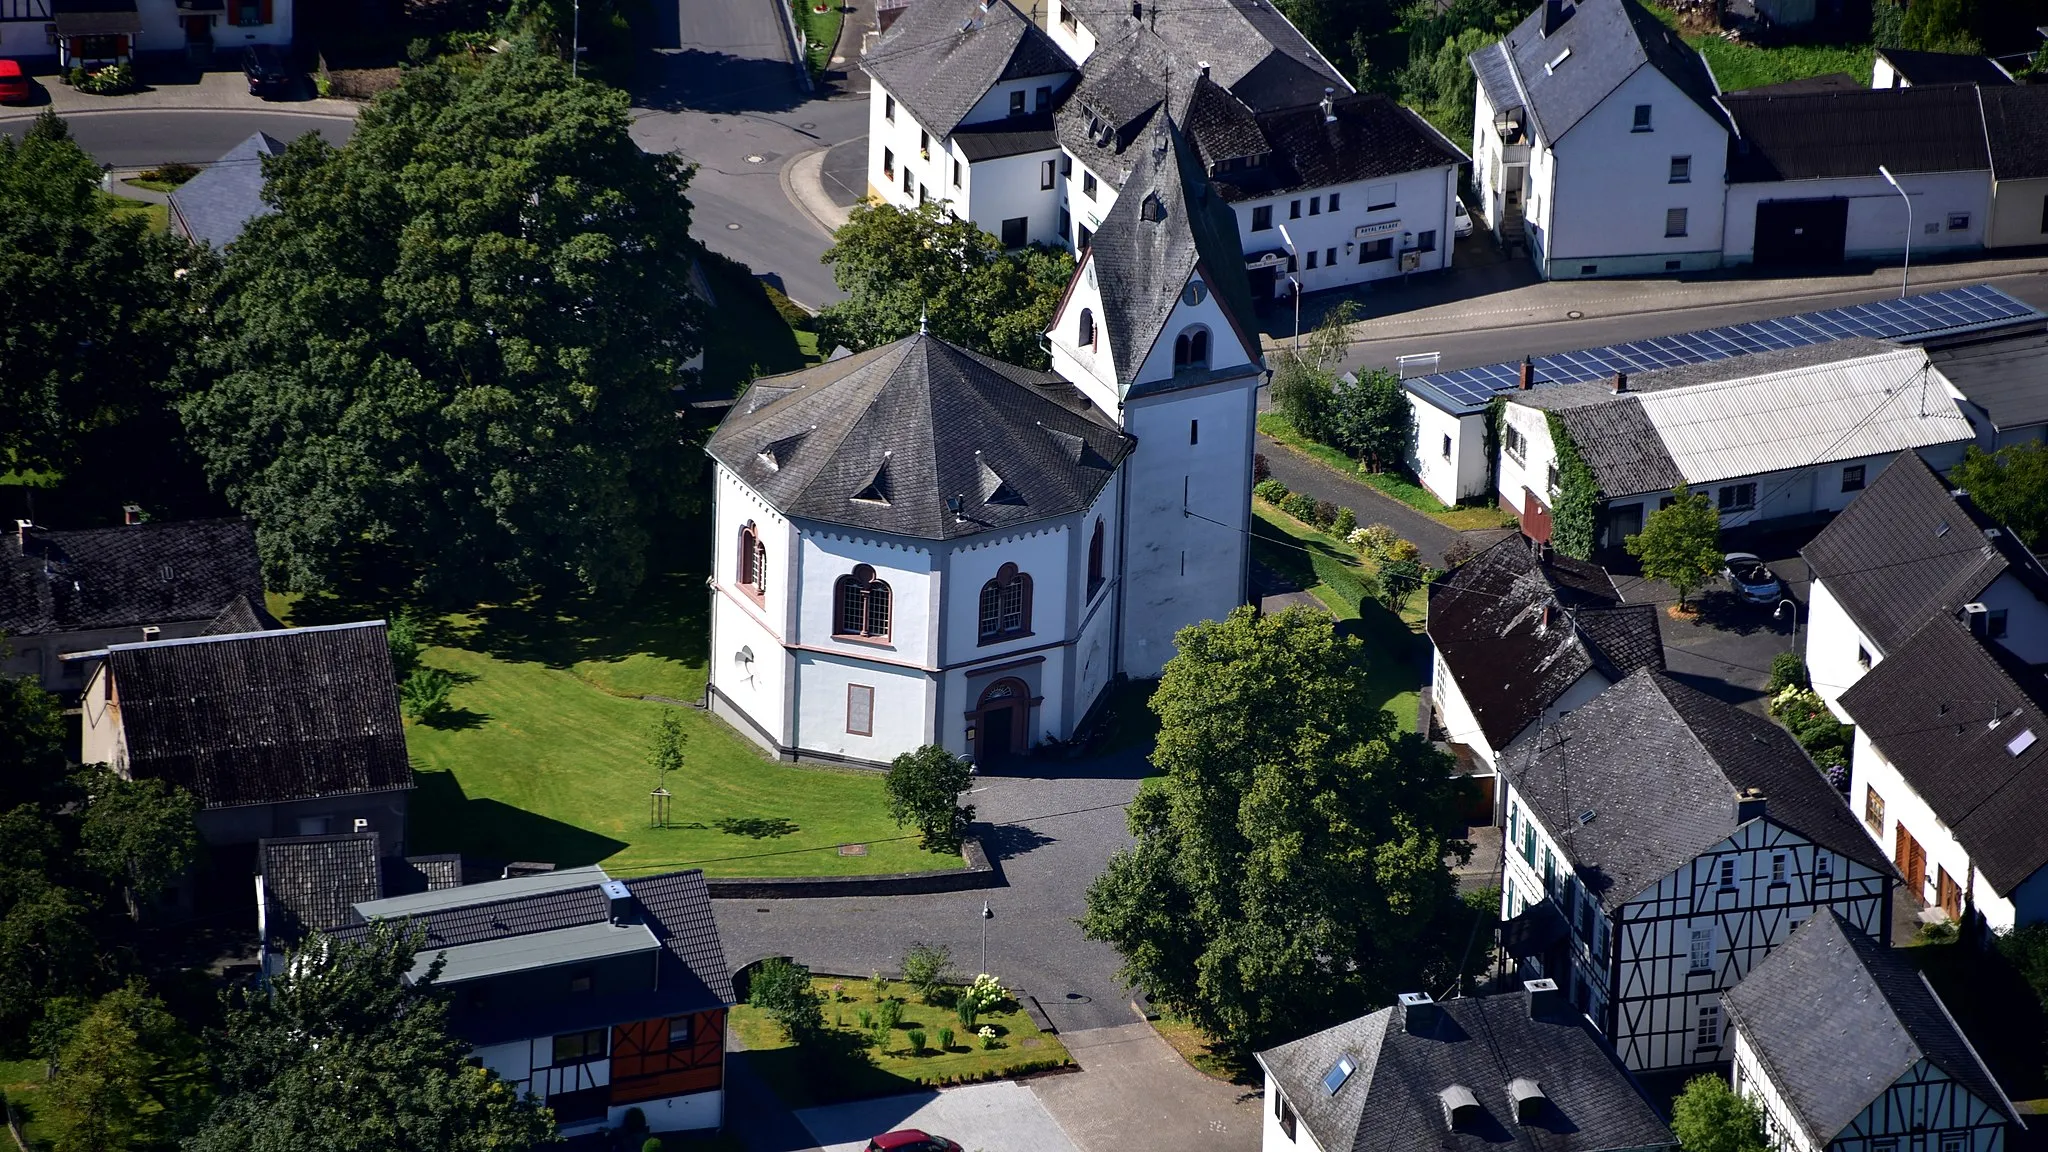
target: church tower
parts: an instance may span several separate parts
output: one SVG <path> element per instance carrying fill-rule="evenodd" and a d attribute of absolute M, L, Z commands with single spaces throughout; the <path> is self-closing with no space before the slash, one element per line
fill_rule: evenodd
<path fill-rule="evenodd" d="M 1187 624 L 1223 617 L 1246 601 L 1248 581 L 1250 509 L 1257 387 L 1264 370 L 1234 213 L 1210 187 L 1190 147 L 1162 108 L 1132 172 L 1081 261 L 1048 334 L 1054 369 L 1135 437 L 1138 446 L 1126 465 L 1118 615 L 1118 669 L 1131 677 L 1155 677 L 1173 653 L 1173 634 Z"/>

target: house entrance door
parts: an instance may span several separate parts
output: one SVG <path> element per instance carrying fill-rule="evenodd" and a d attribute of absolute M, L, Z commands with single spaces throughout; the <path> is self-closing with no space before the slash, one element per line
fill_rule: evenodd
<path fill-rule="evenodd" d="M 1910 891 L 1916 899 L 1925 899 L 1926 865 L 1925 852 L 1901 821 L 1896 825 L 1895 846 L 1895 863 L 1902 874 Z"/>

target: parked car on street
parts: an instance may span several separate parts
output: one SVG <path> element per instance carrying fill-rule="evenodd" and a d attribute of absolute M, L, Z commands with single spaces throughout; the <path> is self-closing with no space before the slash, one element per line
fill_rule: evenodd
<path fill-rule="evenodd" d="M 268 99 L 292 95 L 295 77 L 278 48 L 272 45 L 253 45 L 246 50 L 244 61 L 244 70 L 250 94 Z"/>
<path fill-rule="evenodd" d="M 947 1138 L 931 1135 L 917 1129 L 905 1129 L 874 1137 L 867 1146 L 866 1152 L 962 1152 L 961 1145 Z"/>
<path fill-rule="evenodd" d="M 33 86 L 17 60 L 0 58 L 0 103 L 28 103 L 33 97 Z"/>
<path fill-rule="evenodd" d="M 1454 201 L 1454 232 L 1457 239 L 1469 238 L 1474 233 L 1474 222 L 1466 206 L 1460 198 Z"/>
<path fill-rule="evenodd" d="M 1732 552 L 1725 555 L 1722 576 L 1729 581 L 1731 588 L 1740 599 L 1754 604 L 1773 605 L 1784 596 L 1783 585 L 1768 566 L 1756 555 L 1744 552 Z"/>

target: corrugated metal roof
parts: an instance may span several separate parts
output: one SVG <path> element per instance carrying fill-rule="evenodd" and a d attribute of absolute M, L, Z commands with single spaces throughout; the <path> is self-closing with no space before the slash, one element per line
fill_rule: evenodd
<path fill-rule="evenodd" d="M 618 925 L 602 922 L 477 942 L 434 951 L 422 950 L 414 961 L 414 975 L 422 974 L 437 957 L 446 960 L 440 979 L 443 984 L 519 971 L 538 969 L 638 953 L 652 953 L 662 945 L 645 925 L 637 922 Z"/>
<path fill-rule="evenodd" d="M 354 908 L 365 920 L 381 918 L 388 919 L 426 914 L 471 905 L 538 895 L 581 887 L 593 887 L 611 879 L 599 866 L 589 865 L 545 873 L 359 903 Z"/>
<path fill-rule="evenodd" d="M 1788 370 L 1757 377 L 1640 394 L 1639 401 L 1687 483 L 1696 484 L 1973 439 L 1973 429 L 1937 375 L 1931 372 L 1925 350 L 1911 349 Z"/>

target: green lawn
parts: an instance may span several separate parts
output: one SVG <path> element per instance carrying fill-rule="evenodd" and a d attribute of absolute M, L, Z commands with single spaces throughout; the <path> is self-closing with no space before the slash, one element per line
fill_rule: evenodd
<path fill-rule="evenodd" d="M 1358 462 L 1343 451 L 1312 439 L 1297 430 L 1285 416 L 1276 411 L 1258 414 L 1257 427 L 1260 433 L 1344 477 L 1371 486 L 1392 498 L 1448 526 L 1460 530 L 1504 527 L 1504 514 L 1492 504 L 1446 505 L 1402 473 L 1374 473 L 1362 470 Z M 1361 523 L 1373 522 L 1370 510 L 1354 509 Z"/>
<path fill-rule="evenodd" d="M 116 216 L 135 215 L 143 218 L 151 231 L 161 233 L 168 229 L 169 209 L 167 204 L 145 202 L 102 192 L 98 194 Z"/>
<path fill-rule="evenodd" d="M 36 1121 L 37 1109 L 45 1079 L 45 1062 L 39 1059 L 0 1061 L 0 1091 L 23 1117 L 25 1131 L 32 1146 L 48 1138 L 50 1134 Z"/>
<path fill-rule="evenodd" d="M 837 0 L 829 0 L 821 5 L 813 0 L 790 0 L 799 27 L 805 35 L 809 50 L 808 63 L 814 76 L 821 74 L 830 67 L 830 58 L 837 44 L 845 11 Z"/>
<path fill-rule="evenodd" d="M 1364 643 L 1370 664 L 1369 691 L 1378 705 L 1393 714 L 1403 731 L 1415 730 L 1421 677 L 1422 628 L 1426 613 L 1426 590 L 1417 591 L 1401 615 L 1395 615 L 1367 593 L 1371 565 L 1340 540 L 1292 518 L 1260 500 L 1254 500 L 1253 553 L 1259 563 L 1298 582 L 1331 609 L 1334 616 Z"/>
<path fill-rule="evenodd" d="M 1869 82 L 1875 51 L 1870 44 L 1787 44 L 1769 47 L 1727 40 L 1718 35 L 1686 32 L 1683 38 L 1706 58 L 1721 89 L 1728 92 L 1833 73 L 1846 73 L 1865 85 Z M 1670 27 L 1684 31 L 1676 15 L 1654 1 L 1646 6 Z"/>
<path fill-rule="evenodd" d="M 812 982 L 825 996 L 826 1035 L 803 1049 L 790 1045 L 777 1025 L 761 1011 L 744 1004 L 731 1010 L 731 1025 L 748 1054 L 746 1058 L 791 1109 L 905 1093 L 925 1087 L 998 1079 L 1072 1064 L 1071 1056 L 1057 1038 L 1038 1029 L 1020 1008 L 981 1014 L 977 1023 L 995 1030 L 995 1047 L 986 1048 L 960 1024 L 948 997 L 939 1005 L 926 1005 L 901 982 L 891 982 L 883 996 L 903 1002 L 902 1019 L 880 1052 L 860 1033 L 859 1012 L 875 1010 L 879 1001 L 872 984 L 865 978 L 818 976 Z M 926 1050 L 913 1054 L 909 1031 L 915 1027 L 926 1031 Z M 939 1052 L 939 1028 L 954 1029 L 953 1046 Z"/>
<path fill-rule="evenodd" d="M 887 816 L 882 774 L 868 770 L 799 766 L 773 761 L 721 721 L 698 709 L 639 699 L 644 694 L 697 702 L 704 692 L 702 575 L 671 573 L 649 578 L 647 589 L 626 606 L 608 606 L 587 600 L 491 606 L 436 621 L 424 662 L 456 674 L 451 713 L 433 724 L 409 724 L 406 736 L 418 783 L 411 807 L 409 850 L 578 865 L 600 863 L 617 875 L 699 866 L 712 875 L 791 876 L 937 870 L 963 867 L 958 855 L 930 854 Z M 688 739 L 685 769 L 666 783 L 673 796 L 669 828 L 650 827 L 650 796 L 656 780 L 646 761 L 650 732 L 665 715 L 679 716 Z M 327 601 L 305 603 L 274 596 L 271 610 L 303 624 L 364 617 L 367 610 Z M 864 855 L 841 855 L 842 844 L 867 845 Z"/>

